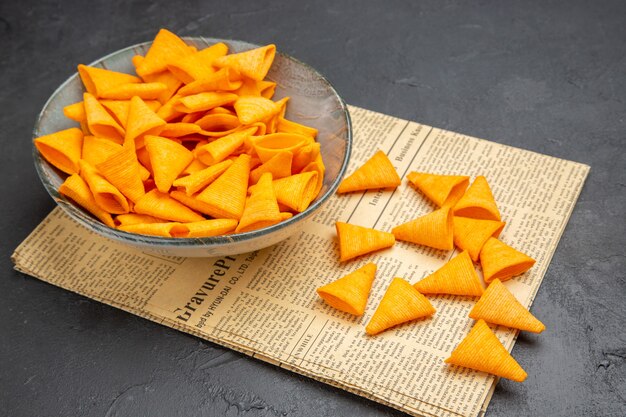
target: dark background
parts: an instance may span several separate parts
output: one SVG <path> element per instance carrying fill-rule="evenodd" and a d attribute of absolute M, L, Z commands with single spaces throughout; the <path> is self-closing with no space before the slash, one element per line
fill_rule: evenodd
<path fill-rule="evenodd" d="M 512 353 L 530 375 L 524 384 L 500 381 L 486 416 L 626 416 L 626 280 L 625 276 L 626 170 L 626 3 L 618 1 L 417 1 L 330 1 L 309 3 L 268 1 L 84 1 L 42 2 L 0 0 L 0 274 L 0 416 L 216 416 L 227 415 L 266 416 L 397 416 L 399 412 L 98 303 L 14 272 L 9 258 L 13 250 L 54 206 L 35 174 L 31 156 L 31 131 L 37 115 L 50 93 L 82 64 L 126 46 L 152 39 L 161 26 L 180 34 L 240 39 L 260 44 L 274 42 L 280 50 L 303 60 L 325 74 L 348 103 L 451 130 L 589 164 L 592 170 L 531 310 L 548 326 L 542 335 L 521 334 Z"/>

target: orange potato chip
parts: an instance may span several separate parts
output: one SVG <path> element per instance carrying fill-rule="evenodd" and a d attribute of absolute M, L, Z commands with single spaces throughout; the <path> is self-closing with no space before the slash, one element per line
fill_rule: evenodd
<path fill-rule="evenodd" d="M 315 197 L 315 188 L 317 184 L 317 172 L 308 172 L 301 174 L 293 175 L 272 181 L 278 202 L 297 212 L 301 212 L 306 210 Z"/>
<path fill-rule="evenodd" d="M 166 29 L 161 29 L 156 36 L 144 59 L 137 65 L 136 72 L 142 77 L 151 74 L 157 73 L 166 70 L 169 63 L 178 61 L 186 56 L 195 53 L 184 41 L 174 34 Z"/>
<path fill-rule="evenodd" d="M 498 238 L 506 223 L 497 221 L 476 219 L 454 216 L 453 220 L 454 228 L 454 244 L 462 250 L 467 250 L 473 262 L 477 262 L 479 258 L 481 249 L 487 240 L 491 237 Z"/>
<path fill-rule="evenodd" d="M 358 316 L 364 314 L 368 298 L 377 268 L 374 263 L 368 263 L 362 267 L 336 280 L 317 289 L 318 295 L 328 304 L 332 307 L 347 313 Z"/>
<path fill-rule="evenodd" d="M 218 218 L 223 218 L 240 219 L 244 210 L 248 185 L 248 181 L 250 169 L 250 156 L 246 154 L 241 154 L 235 161 L 225 172 L 202 191 L 197 197 L 198 200 L 212 207 L 212 216 Z"/>
<path fill-rule="evenodd" d="M 482 319 L 491 323 L 536 333 L 540 333 L 545 329 L 545 325 L 527 310 L 503 284 L 499 279 L 494 279 L 470 312 L 469 317 L 476 320 Z"/>
<path fill-rule="evenodd" d="M 145 137 L 145 142 L 154 176 L 154 180 L 157 188 L 161 193 L 167 193 L 175 180 L 182 172 L 193 160 L 193 153 L 183 146 L 169 139 L 157 136 L 149 135 Z"/>
<path fill-rule="evenodd" d="M 297 173 L 302 171 L 306 166 L 315 161 L 320 154 L 321 147 L 319 143 L 315 142 L 314 143 L 308 144 L 299 149 L 296 153 L 293 158 L 292 168 L 292 172 Z"/>
<path fill-rule="evenodd" d="M 143 223 L 118 226 L 118 229 L 124 231 L 132 233 L 164 237 L 173 237 L 179 233 L 187 234 L 188 230 L 185 226 L 177 222 L 163 222 L 161 223 Z"/>
<path fill-rule="evenodd" d="M 155 189 L 147 193 L 137 201 L 134 207 L 135 212 L 177 222 L 192 222 L 205 220 L 204 217 L 169 196 Z"/>
<path fill-rule="evenodd" d="M 188 113 L 209 110 L 216 107 L 221 106 L 235 102 L 238 97 L 234 94 L 226 92 L 205 92 L 192 95 L 184 96 L 179 97 L 177 104 L 174 104 L 174 110 L 184 113 Z"/>
<path fill-rule="evenodd" d="M 41 154 L 47 161 L 60 170 L 66 173 L 71 174 L 80 172 L 78 162 L 81 157 L 83 142 L 83 132 L 79 129 L 75 128 L 71 128 L 36 138 L 34 142 L 36 147 Z"/>
<path fill-rule="evenodd" d="M 99 172 L 124 195 L 130 200 L 135 203 L 146 193 L 142 181 L 142 167 L 139 163 L 135 151 L 134 146 L 122 146 L 120 150 L 102 162 L 96 165 Z"/>
<path fill-rule="evenodd" d="M 487 240 L 480 253 L 480 258 L 484 279 L 487 284 L 496 279 L 503 281 L 507 280 L 517 275 L 524 273 L 534 265 L 535 260 L 523 253 L 516 250 L 497 239 L 492 237 Z"/>
<path fill-rule="evenodd" d="M 453 241 L 453 216 L 452 211 L 447 205 L 435 211 L 393 228 L 392 232 L 397 240 L 410 242 L 444 250 L 451 250 L 454 248 Z"/>
<path fill-rule="evenodd" d="M 342 222 L 336 222 L 336 229 L 339 241 L 340 261 L 343 262 L 371 252 L 392 247 L 395 243 L 395 239 L 393 234 L 372 229 L 350 224 Z"/>
<path fill-rule="evenodd" d="M 292 153 L 287 151 L 277 153 L 277 154 L 265 163 L 251 171 L 250 176 L 250 184 L 253 185 L 257 183 L 261 176 L 263 174 L 268 172 L 272 174 L 272 178 L 278 179 L 287 177 L 291 175 Z"/>
<path fill-rule="evenodd" d="M 257 87 L 259 92 L 261 96 L 265 98 L 270 99 L 272 98 L 275 92 L 275 89 L 277 84 L 275 82 L 264 80 L 260 80 L 262 81 L 257 81 Z"/>
<path fill-rule="evenodd" d="M 250 136 L 252 130 L 249 129 L 240 131 L 224 136 L 198 148 L 195 151 L 195 157 L 207 165 L 212 165 L 222 161 L 237 149 L 242 146 L 246 137 Z"/>
<path fill-rule="evenodd" d="M 88 127 L 91 133 L 95 136 L 109 138 L 121 144 L 125 134 L 124 130 L 113 118 L 98 101 L 94 96 L 88 93 L 84 93 L 84 104 L 87 120 Z"/>
<path fill-rule="evenodd" d="M 231 91 L 239 89 L 242 85 L 242 81 L 232 79 L 235 72 L 226 67 L 216 72 L 206 74 L 201 78 L 194 81 L 182 87 L 177 93 L 183 96 L 192 95 L 205 92 L 224 91 Z"/>
<path fill-rule="evenodd" d="M 79 122 L 84 122 L 87 120 L 83 101 L 79 102 L 68 105 L 63 108 L 63 112 L 66 117 L 72 120 Z"/>
<path fill-rule="evenodd" d="M 220 218 L 223 212 L 220 210 L 215 208 L 215 206 L 208 204 L 197 199 L 198 193 L 191 196 L 189 196 L 184 192 L 176 190 L 170 192 L 170 196 L 174 199 L 193 210 L 212 217 L 216 218 Z"/>
<path fill-rule="evenodd" d="M 395 188 L 401 184 L 401 180 L 392 164 L 385 153 L 379 150 L 364 164 L 349 176 L 343 179 L 337 190 L 338 193 L 346 193 L 355 191 L 359 191 L 371 189 L 390 188 Z"/>
<path fill-rule="evenodd" d="M 469 176 L 447 175 L 443 175 L 415 172 L 410 172 L 407 177 L 411 184 L 423 193 L 438 206 L 449 205 L 453 207 L 463 195 L 469 184 Z"/>
<path fill-rule="evenodd" d="M 197 222 L 186 223 L 182 225 L 183 227 L 178 230 L 174 230 L 172 234 L 175 237 L 197 238 L 223 235 L 231 232 L 237 227 L 237 220 L 231 219 L 211 219 Z"/>
<path fill-rule="evenodd" d="M 405 280 L 400 278 L 394 278 L 387 289 L 380 303 L 366 327 L 366 333 L 369 335 L 375 335 L 394 326 L 420 318 L 427 317 L 433 315 L 436 311 L 426 297 L 425 297 Z"/>
<path fill-rule="evenodd" d="M 91 136 L 84 136 L 82 150 L 82 159 L 94 166 L 104 161 L 114 154 L 118 152 L 122 149 L 122 146 L 108 139 Z"/>
<path fill-rule="evenodd" d="M 144 81 L 150 83 L 163 83 L 166 87 L 164 91 L 160 93 L 157 99 L 160 104 L 164 104 L 172 98 L 173 96 L 179 89 L 183 83 L 171 72 L 166 70 L 158 73 L 152 74 L 147 75 L 143 77 Z"/>
<path fill-rule="evenodd" d="M 126 127 L 125 141 L 129 141 L 134 140 L 138 148 L 141 147 L 140 144 L 139 138 L 144 135 L 157 135 L 167 123 L 162 119 L 153 111 L 148 107 L 140 97 L 135 96 L 130 101 L 128 117 Z"/>
<path fill-rule="evenodd" d="M 480 219 L 501 221 L 501 217 L 491 190 L 485 177 L 483 176 L 478 176 L 467 190 L 463 196 L 454 207 L 454 214 L 457 216 L 467 217 Z"/>
<path fill-rule="evenodd" d="M 128 74 L 117 72 L 95 67 L 91 67 L 80 64 L 78 67 L 78 72 L 82 82 L 87 92 L 97 97 L 102 97 L 102 93 L 107 90 L 114 88 L 120 85 L 132 83 L 140 83 L 141 79 L 135 76 Z"/>
<path fill-rule="evenodd" d="M 117 188 L 116 188 L 108 181 L 91 165 L 83 160 L 79 160 L 80 171 L 80 175 L 88 185 L 97 204 L 100 208 L 112 214 L 123 214 L 129 212 L 129 205 L 127 200 Z"/>
<path fill-rule="evenodd" d="M 131 225 L 145 223 L 162 223 L 166 221 L 152 216 L 140 214 L 132 213 L 127 214 L 121 214 L 115 217 L 116 224 L 121 225 Z"/>
<path fill-rule="evenodd" d="M 278 205 L 272 184 L 272 177 L 271 173 L 264 173 L 259 180 L 250 196 L 247 200 L 245 206 L 242 216 L 236 229 L 237 233 L 250 231 L 273 225 L 281 221 L 281 217 Z"/>
<path fill-rule="evenodd" d="M 469 368 L 480 371 L 489 373 L 519 382 L 523 382 L 526 378 L 527 374 L 509 353 L 483 320 L 478 320 L 470 332 L 452 352 L 450 357 L 445 360 L 446 363 Z"/>
<path fill-rule="evenodd" d="M 132 83 L 120 85 L 104 91 L 101 93 L 101 97 L 106 99 L 121 100 L 130 100 L 132 97 L 137 96 L 146 100 L 150 99 L 155 100 L 159 98 L 167 89 L 167 85 L 160 82 L 156 82 L 152 83 Z"/>
<path fill-rule="evenodd" d="M 442 267 L 425 278 L 415 284 L 414 287 L 423 294 L 447 294 L 469 296 L 481 296 L 484 291 L 473 264 L 467 251 L 460 252 L 460 254 L 453 258 Z"/>
<path fill-rule="evenodd" d="M 200 132 L 202 130 L 201 127 L 196 124 L 192 123 L 184 123 L 169 123 L 163 126 L 159 134 L 161 136 L 171 138 L 184 136 L 189 135 Z"/>
<path fill-rule="evenodd" d="M 111 214 L 101 209 L 96 202 L 86 182 L 77 174 L 71 174 L 59 188 L 59 192 L 73 200 L 103 222 L 106 225 L 110 227 L 114 227 L 114 223 Z"/>
<path fill-rule="evenodd" d="M 231 68 L 244 75 L 255 80 L 260 81 L 264 79 L 271 66 L 274 59 L 276 48 L 274 44 L 269 45 L 238 53 L 224 56 L 218 58 L 214 61 L 214 65 L 220 68 L 227 67 Z"/>
<path fill-rule="evenodd" d="M 203 169 L 207 168 L 207 166 L 197 159 L 194 159 L 185 169 L 182 173 L 181 175 L 190 175 Z"/>
<path fill-rule="evenodd" d="M 179 102 L 181 95 L 175 94 L 165 103 L 156 111 L 157 115 L 161 118 L 167 122 L 169 122 L 180 116 L 182 116 L 186 113 L 176 110 L 175 107 Z M 189 120 L 183 120 L 183 122 L 189 122 Z"/>
<path fill-rule="evenodd" d="M 244 96 L 245 97 L 240 97 L 235 101 L 234 106 L 237 116 L 242 124 L 249 124 L 261 121 L 267 120 L 276 114 L 277 114 L 280 109 L 279 105 L 271 100 L 262 97 Z"/>
<path fill-rule="evenodd" d="M 226 44 L 222 43 L 218 43 L 194 53 L 183 57 L 175 61 L 170 62 L 167 67 L 179 80 L 186 84 L 188 84 L 196 80 L 201 79 L 207 75 L 215 72 L 212 64 L 217 57 L 225 56 L 228 52 L 228 48 Z"/>
<path fill-rule="evenodd" d="M 307 144 L 309 140 L 308 137 L 296 134 L 274 133 L 255 138 L 253 145 L 256 152 L 263 163 L 267 162 L 275 155 L 280 152 L 288 151 L 295 154 L 299 149 Z"/>
<path fill-rule="evenodd" d="M 226 160 L 205 168 L 195 172 L 190 175 L 176 179 L 173 183 L 173 185 L 179 188 L 183 188 L 186 194 L 189 196 L 193 195 L 207 186 L 216 179 L 227 169 L 234 163 L 230 160 Z"/>
<path fill-rule="evenodd" d="M 201 127 L 203 135 L 210 136 L 217 136 L 215 137 L 223 136 L 235 132 L 241 125 L 240 121 L 235 115 L 219 113 L 217 114 L 209 114 L 197 120 L 195 124 Z"/>
<path fill-rule="evenodd" d="M 323 186 L 325 170 L 325 167 L 320 153 L 316 159 L 316 160 L 312 162 L 302 169 L 301 173 L 310 172 L 318 172 L 317 183 L 314 194 L 316 197 L 320 192 Z"/>
<path fill-rule="evenodd" d="M 293 214 L 290 212 L 285 212 L 281 211 L 280 216 L 281 214 L 281 221 L 287 220 L 293 217 Z"/>
<path fill-rule="evenodd" d="M 314 128 L 297 123 L 286 119 L 280 116 L 278 119 L 277 131 L 280 133 L 294 133 L 314 138 L 318 135 L 318 130 Z"/>
<path fill-rule="evenodd" d="M 125 129 L 127 124 L 128 117 L 130 106 L 130 100 L 100 100 L 100 104 L 108 110 L 109 112 L 119 124 L 121 126 Z M 157 111 L 161 106 L 159 102 L 155 100 L 144 100 L 145 105 L 153 111 Z"/>

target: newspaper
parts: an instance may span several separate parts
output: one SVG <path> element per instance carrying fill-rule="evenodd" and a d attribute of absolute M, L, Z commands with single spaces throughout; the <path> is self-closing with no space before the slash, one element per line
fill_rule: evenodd
<path fill-rule="evenodd" d="M 257 252 L 218 258 L 187 258 L 162 256 L 144 252 L 101 237 L 76 224 L 57 207 L 16 250 L 12 257 L 18 270 L 58 286 L 346 390 L 419 416 L 477 416 L 484 412 L 498 379 L 485 373 L 446 365 L 443 361 L 474 325 L 468 314 L 476 299 L 454 296 L 428 297 L 438 312 L 432 318 L 404 325 L 371 338 L 363 331 L 392 277 L 402 277 L 413 283 L 442 266 L 455 252 L 440 251 L 402 242 L 389 249 L 340 265 L 334 224 L 337 220 L 388 231 L 394 226 L 436 209 L 421 193 L 404 184 L 393 191 L 385 190 L 333 196 L 302 232 L 281 243 Z M 506 225 L 501 239 L 538 260 L 529 272 L 505 284 L 525 306 L 530 307 L 589 171 L 588 166 L 482 140 L 350 106 L 354 130 L 354 147 L 348 173 L 361 164 L 378 148 L 386 152 L 402 178 L 412 170 L 444 174 L 485 175 L 489 181 Z M 379 266 L 364 316 L 354 317 L 328 307 L 316 294 L 315 289 L 371 261 Z M 509 350 L 514 346 L 516 331 L 496 327 L 497 336 Z"/>

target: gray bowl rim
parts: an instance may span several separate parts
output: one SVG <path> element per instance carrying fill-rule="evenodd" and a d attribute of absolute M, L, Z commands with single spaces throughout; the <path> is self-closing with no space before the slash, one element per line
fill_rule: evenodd
<path fill-rule="evenodd" d="M 280 56 L 306 68 L 317 76 L 330 90 L 336 96 L 344 115 L 347 128 L 346 150 L 339 173 L 326 192 L 304 211 L 295 215 L 289 219 L 268 227 L 247 232 L 212 237 L 198 238 L 171 238 L 136 234 L 122 231 L 108 226 L 91 216 L 86 214 L 60 196 L 57 189 L 48 180 L 43 168 L 47 162 L 42 158 L 34 144 L 34 139 L 38 137 L 38 130 L 46 109 L 52 100 L 71 82 L 79 76 L 77 72 L 64 81 L 51 95 L 46 102 L 37 117 L 33 132 L 32 148 L 33 158 L 38 175 L 48 193 L 53 199 L 70 217 L 89 229 L 107 237 L 131 244 L 149 245 L 155 247 L 193 247 L 211 248 L 238 242 L 255 239 L 269 234 L 310 217 L 329 198 L 334 194 L 345 173 L 352 150 L 352 129 L 351 118 L 346 103 L 325 76 L 309 65 L 285 53 L 277 52 Z M 196 41 L 200 40 L 208 44 L 221 42 L 246 44 L 253 48 L 259 47 L 259 45 L 240 40 L 189 36 L 182 39 Z M 150 45 L 152 41 L 138 43 L 118 50 L 100 58 L 87 65 L 94 66 L 118 54 L 137 48 Z"/>

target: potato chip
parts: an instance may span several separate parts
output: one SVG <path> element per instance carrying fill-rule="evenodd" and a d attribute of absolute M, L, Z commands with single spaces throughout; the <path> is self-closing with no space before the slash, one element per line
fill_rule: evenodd
<path fill-rule="evenodd" d="M 250 167 L 250 156 L 246 154 L 241 154 L 235 161 L 221 176 L 214 181 L 197 196 L 198 200 L 212 207 L 212 216 L 218 218 L 240 219 L 244 210 L 247 192 Z"/>
<path fill-rule="evenodd" d="M 309 142 L 309 137 L 296 134 L 275 133 L 273 134 L 269 134 L 255 138 L 253 145 L 256 152 L 263 163 L 268 161 L 278 153 L 286 151 L 290 152 L 294 154 Z"/>
<path fill-rule="evenodd" d="M 207 165 L 212 165 L 222 161 L 243 145 L 245 139 L 252 133 L 251 129 L 240 131 L 238 131 L 228 135 L 224 136 L 198 148 L 195 151 L 195 157 Z"/>
<path fill-rule="evenodd" d="M 214 65 L 220 68 L 227 67 L 231 68 L 244 75 L 254 80 L 260 81 L 264 79 L 271 66 L 274 59 L 276 48 L 274 44 L 269 45 L 238 53 L 224 56 L 218 58 L 214 61 Z"/>
<path fill-rule="evenodd" d="M 536 333 L 540 333 L 545 329 L 545 325 L 540 321 L 525 308 L 506 287 L 499 279 L 494 279 L 487 288 L 482 296 L 469 313 L 469 317 L 476 320 L 482 319 L 487 322 Z"/>
<path fill-rule="evenodd" d="M 163 126 L 159 134 L 160 136 L 169 138 L 173 138 L 185 136 L 194 134 L 199 132 L 203 129 L 195 123 L 184 123 L 169 123 Z"/>
<path fill-rule="evenodd" d="M 130 107 L 130 100 L 100 100 L 100 104 L 105 107 L 118 123 L 121 126 L 125 129 L 127 124 L 129 111 Z M 161 106 L 159 102 L 155 100 L 144 100 L 144 104 L 148 107 L 155 113 Z"/>
<path fill-rule="evenodd" d="M 338 193 L 344 193 L 367 190 L 369 189 L 394 188 L 401 184 L 401 180 L 392 164 L 385 153 L 379 150 L 366 162 L 354 172 L 342 181 L 337 190 Z"/>
<path fill-rule="evenodd" d="M 250 176 L 250 184 L 253 185 L 257 183 L 261 176 L 263 174 L 268 172 L 272 174 L 272 178 L 278 179 L 287 177 L 291 175 L 292 153 L 287 151 L 283 151 L 278 153 L 264 164 L 251 171 Z"/>
<path fill-rule="evenodd" d="M 121 214 L 115 217 L 115 223 L 119 225 L 131 225 L 145 223 L 162 223 L 167 221 L 152 216 L 140 214 L 132 213 L 126 214 Z"/>
<path fill-rule="evenodd" d="M 436 311 L 426 297 L 425 297 L 405 280 L 400 278 L 394 278 L 387 289 L 380 303 L 366 327 L 366 333 L 369 335 L 375 335 L 381 332 L 397 325 L 421 318 L 427 317 L 433 315 Z"/>
<path fill-rule="evenodd" d="M 97 97 L 102 97 L 103 92 L 117 86 L 132 83 L 141 83 L 141 79 L 133 75 L 122 73 L 100 68 L 87 66 L 80 64 L 78 67 L 78 72 L 82 82 L 87 92 Z"/>
<path fill-rule="evenodd" d="M 97 170 L 125 196 L 130 200 L 135 203 L 146 193 L 143 184 L 141 170 L 142 167 L 137 160 L 134 146 L 122 146 L 118 152 L 112 155 L 103 162 L 96 165 Z"/>
<path fill-rule="evenodd" d="M 167 64 L 177 61 L 194 52 L 183 40 L 171 32 L 165 29 L 161 29 L 156 36 L 152 44 L 145 57 L 137 67 L 136 72 L 142 77 L 163 71 L 167 69 Z"/>
<path fill-rule="evenodd" d="M 500 221 L 501 217 L 491 190 L 485 177 L 483 176 L 478 176 L 467 190 L 463 196 L 454 207 L 454 214 L 457 216 L 467 217 L 480 219 Z"/>
<path fill-rule="evenodd" d="M 100 220 L 106 225 L 110 227 L 114 227 L 114 223 L 111 214 L 101 209 L 96 202 L 86 182 L 77 174 L 73 174 L 66 178 L 64 182 L 59 188 L 59 192 L 73 200 L 79 205 L 88 211 Z"/>
<path fill-rule="evenodd" d="M 197 159 L 194 159 L 185 169 L 182 173 L 181 175 L 189 175 L 207 168 L 207 166 Z"/>
<path fill-rule="evenodd" d="M 496 279 L 503 281 L 507 280 L 517 275 L 524 273 L 534 265 L 535 261 L 534 259 L 516 250 L 497 239 L 492 237 L 487 240 L 480 253 L 480 260 L 483 272 L 484 279 L 487 284 Z"/>
<path fill-rule="evenodd" d="M 286 119 L 280 116 L 278 120 L 277 131 L 280 133 L 294 133 L 314 138 L 318 135 L 318 130 L 314 128 L 297 123 Z"/>
<path fill-rule="evenodd" d="M 60 170 L 68 174 L 79 173 L 79 167 L 78 162 L 81 157 L 83 142 L 83 132 L 79 129 L 75 128 L 71 128 L 36 138 L 34 142 L 36 147 L 43 157 L 51 164 Z"/>
<path fill-rule="evenodd" d="M 453 258 L 442 267 L 414 285 L 415 288 L 423 294 L 447 294 L 467 296 L 481 296 L 484 291 L 473 264 L 467 251 L 460 252 L 460 254 Z"/>
<path fill-rule="evenodd" d="M 272 184 L 272 177 L 271 173 L 264 173 L 259 180 L 250 196 L 247 200 L 245 206 L 242 216 L 236 229 L 237 233 L 250 231 L 273 225 L 281 221 L 281 217 L 276 198 Z"/>
<path fill-rule="evenodd" d="M 410 183 L 424 194 L 439 207 L 446 205 L 454 206 L 463 195 L 469 184 L 469 177 L 465 176 L 451 175 L 441 175 L 417 172 L 410 172 L 407 176 Z"/>
<path fill-rule="evenodd" d="M 238 97 L 234 94 L 226 92 L 205 92 L 187 96 L 182 96 L 178 98 L 178 103 L 174 105 L 174 110 L 184 113 L 188 113 L 208 110 L 220 106 L 233 103 Z"/>
<path fill-rule="evenodd" d="M 173 74 L 168 70 L 153 74 L 147 75 L 143 77 L 144 81 L 150 83 L 161 83 L 165 85 L 166 89 L 160 93 L 157 99 L 160 104 L 164 104 L 170 100 L 179 89 L 183 83 Z"/>
<path fill-rule="evenodd" d="M 121 150 L 122 146 L 108 139 L 91 136 L 84 136 L 82 148 L 82 159 L 95 167 L 99 163 L 103 162 L 111 156 Z"/>
<path fill-rule="evenodd" d="M 139 138 L 144 135 L 158 135 L 162 129 L 167 123 L 162 119 L 153 111 L 148 107 L 140 97 L 135 96 L 130 101 L 128 117 L 126 127 L 125 141 L 134 140 L 138 148 L 141 147 Z"/>
<path fill-rule="evenodd" d="M 320 154 L 321 147 L 319 143 L 315 142 L 306 145 L 299 149 L 294 156 L 292 164 L 292 172 L 295 173 L 301 172 L 306 166 L 315 161 Z"/>
<path fill-rule="evenodd" d="M 480 371 L 489 373 L 519 382 L 523 382 L 526 378 L 527 374 L 509 353 L 483 320 L 478 320 L 470 332 L 453 351 L 450 357 L 445 360 L 446 363 L 469 368 Z"/>
<path fill-rule="evenodd" d="M 129 100 L 136 96 L 146 100 L 156 100 L 168 89 L 166 84 L 159 82 L 155 82 L 151 83 L 132 83 L 119 85 L 106 90 L 101 93 L 101 98 L 117 100 Z"/>
<path fill-rule="evenodd" d="M 221 137 L 235 132 L 241 125 L 240 121 L 235 115 L 219 113 L 220 114 L 209 114 L 197 120 L 195 124 L 201 127 L 202 131 L 200 134 L 213 137 Z"/>
<path fill-rule="evenodd" d="M 163 193 L 167 193 L 171 187 L 173 182 L 193 159 L 193 153 L 183 146 L 169 139 L 157 136 L 147 135 L 145 139 L 146 148 L 148 152 L 154 176 L 155 183 L 158 190 Z"/>
<path fill-rule="evenodd" d="M 191 54 L 169 63 L 167 67 L 178 79 L 187 84 L 204 77 L 208 74 L 216 72 L 212 65 L 213 61 L 217 58 L 228 54 L 228 48 L 226 44 L 220 42 L 195 53 Z"/>
<path fill-rule="evenodd" d="M 278 202 L 297 212 L 301 212 L 306 210 L 315 197 L 315 189 L 317 182 L 317 172 L 306 172 L 308 173 L 299 174 L 286 177 L 273 181 L 273 185 Z"/>
<path fill-rule="evenodd" d="M 178 234 L 187 234 L 188 232 L 187 226 L 177 222 L 164 222 L 162 223 L 143 223 L 127 225 L 122 225 L 118 226 L 118 229 L 123 231 L 138 234 L 166 237 L 173 237 Z"/>
<path fill-rule="evenodd" d="M 340 261 L 343 262 L 371 252 L 392 247 L 395 243 L 395 239 L 393 234 L 372 229 L 342 222 L 336 222 L 336 229 L 339 241 Z"/>
<path fill-rule="evenodd" d="M 88 127 L 91 133 L 95 136 L 109 138 L 119 143 L 123 143 L 123 138 L 125 134 L 124 130 L 113 118 L 98 101 L 94 96 L 88 93 L 84 93 L 84 103 Z"/>
<path fill-rule="evenodd" d="M 332 307 L 347 313 L 358 316 L 362 315 L 365 311 L 368 298 L 377 268 L 375 263 L 368 263 L 362 267 L 336 280 L 317 289 L 318 295 L 328 304 Z"/>
<path fill-rule="evenodd" d="M 261 121 L 267 120 L 278 113 L 280 109 L 279 105 L 271 100 L 262 97 L 244 96 L 237 99 L 233 105 L 236 112 L 237 116 L 242 124 L 249 124 Z"/>
<path fill-rule="evenodd" d="M 194 81 L 182 87 L 177 93 L 183 96 L 192 95 L 205 92 L 222 91 L 231 91 L 239 89 L 242 85 L 242 81 L 234 80 L 232 78 L 234 72 L 228 68 L 223 68 L 216 72 L 207 74 L 201 78 Z"/>
<path fill-rule="evenodd" d="M 184 227 L 172 232 L 172 236 L 176 237 L 195 238 L 210 237 L 223 235 L 234 231 L 237 225 L 237 220 L 231 219 L 211 219 L 202 221 L 186 223 L 182 225 Z"/>
<path fill-rule="evenodd" d="M 72 120 L 79 122 L 85 122 L 87 120 L 83 101 L 79 102 L 68 105 L 63 108 L 63 112 L 66 117 Z"/>
<path fill-rule="evenodd" d="M 178 105 L 181 95 L 175 94 L 165 103 L 156 111 L 157 115 L 161 118 L 167 122 L 169 122 L 181 116 L 185 115 L 185 112 L 179 111 L 175 109 L 175 106 Z M 189 122 L 189 120 L 183 120 L 183 122 Z"/>
<path fill-rule="evenodd" d="M 301 173 L 312 172 L 318 172 L 317 182 L 314 193 L 315 196 L 319 195 L 320 192 L 323 186 L 324 181 L 325 167 L 320 153 L 316 159 L 316 160 L 312 162 L 302 169 Z"/>
<path fill-rule="evenodd" d="M 134 207 L 135 212 L 177 222 L 185 222 L 204 221 L 204 217 L 169 196 L 155 189 L 146 194 L 137 201 Z"/>
<path fill-rule="evenodd" d="M 123 214 L 129 212 L 129 205 L 127 200 L 117 188 L 116 188 L 108 181 L 91 165 L 83 160 L 79 161 L 81 178 L 87 183 L 98 206 L 102 209 L 112 214 Z"/>
<path fill-rule="evenodd" d="M 174 181 L 173 185 L 184 190 L 187 195 L 190 196 L 203 189 L 216 179 L 228 168 L 232 165 L 233 161 L 230 160 L 226 160 L 205 168 L 195 172 L 190 175 L 179 178 Z"/>
<path fill-rule="evenodd" d="M 479 258 L 481 249 L 487 240 L 491 237 L 498 238 L 506 223 L 500 221 L 476 219 L 454 216 L 453 220 L 454 228 L 454 244 L 462 250 L 467 250 L 473 262 L 477 262 Z"/>
<path fill-rule="evenodd" d="M 269 81 L 265 80 L 260 80 L 262 81 L 257 81 L 257 87 L 261 96 L 265 98 L 270 99 L 274 96 L 276 86 L 276 82 Z M 281 114 L 284 115 L 284 113 Z"/>
<path fill-rule="evenodd" d="M 453 241 L 453 216 L 452 211 L 447 205 L 437 210 L 428 214 L 393 228 L 392 232 L 397 240 L 410 242 L 444 250 L 451 250 L 454 248 Z"/>

